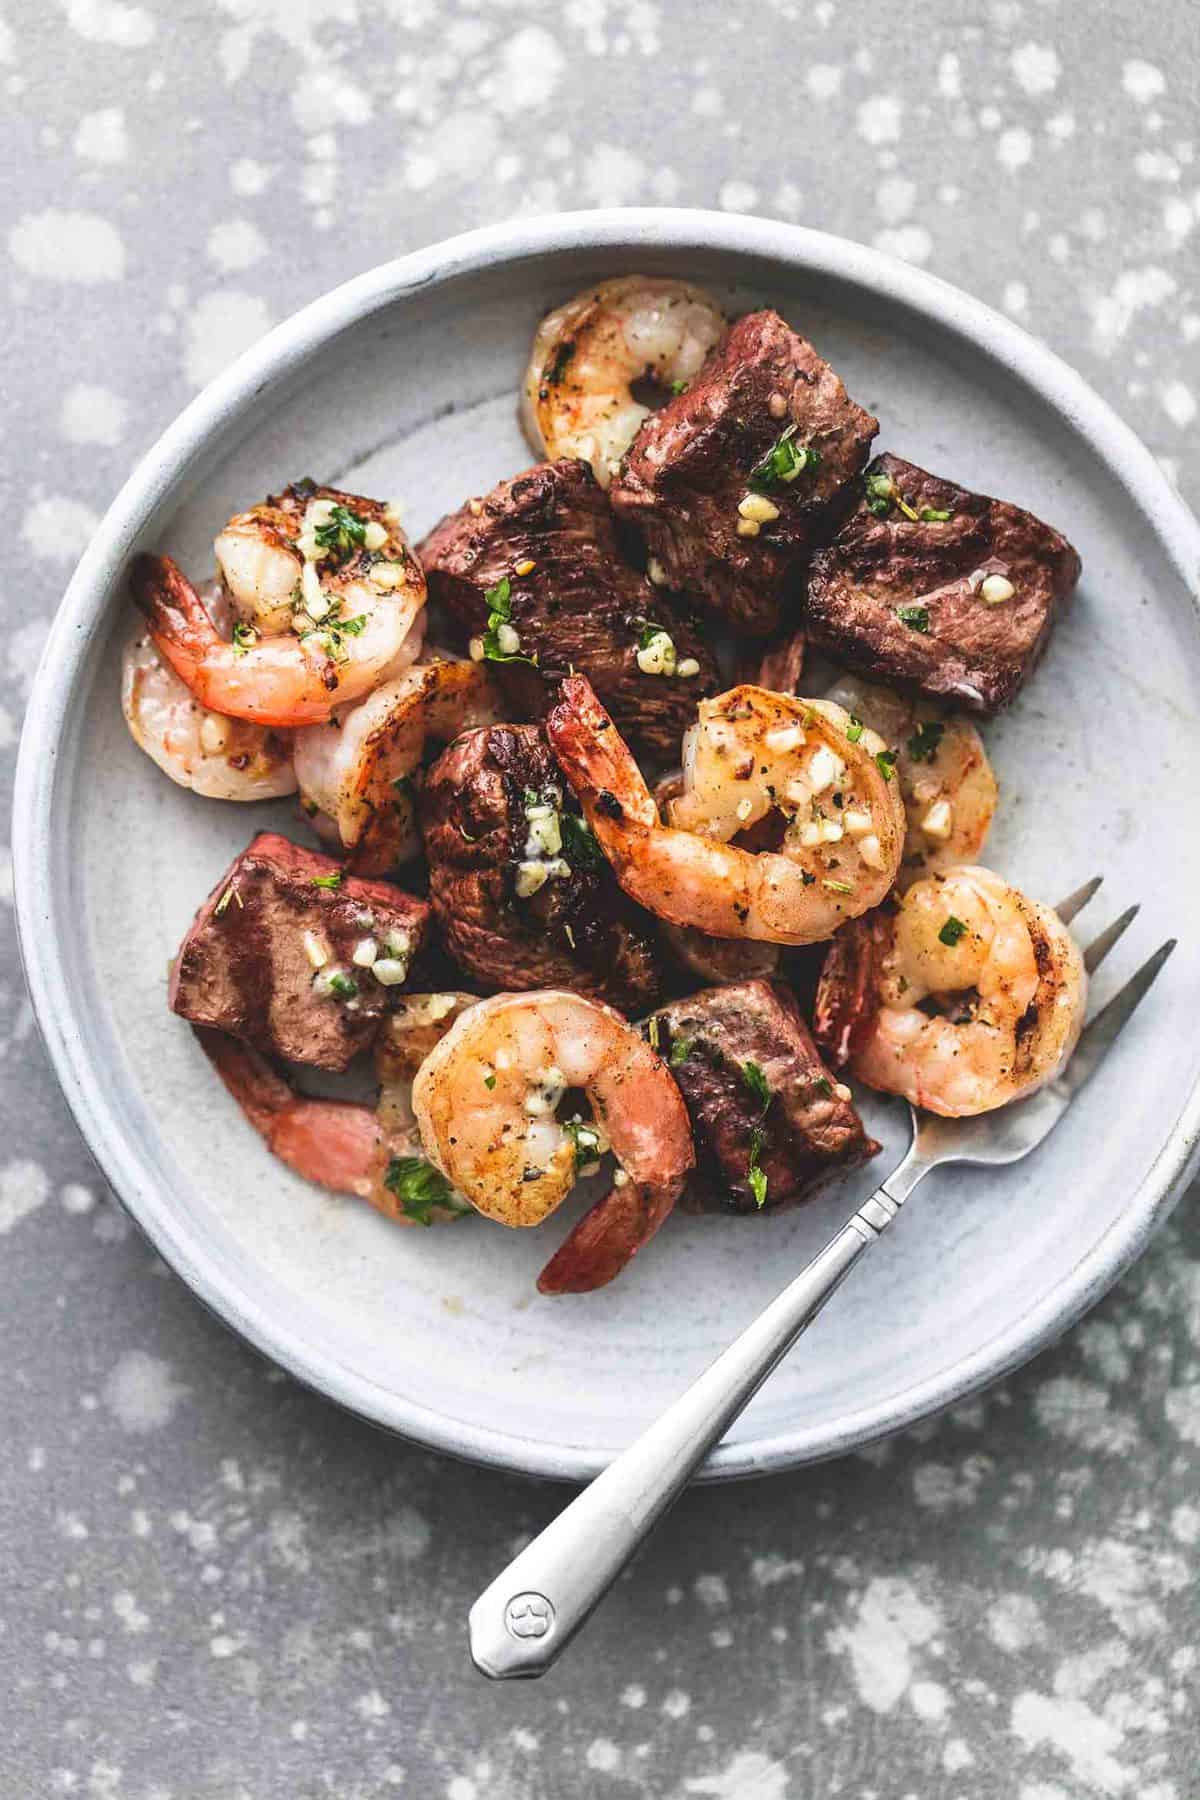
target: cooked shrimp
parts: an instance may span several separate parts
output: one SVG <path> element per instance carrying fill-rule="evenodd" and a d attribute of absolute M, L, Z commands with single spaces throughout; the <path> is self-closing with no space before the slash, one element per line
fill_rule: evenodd
<path fill-rule="evenodd" d="M 874 978 L 865 999 L 874 1021 L 860 1034 L 849 1063 L 853 1073 L 870 1086 L 906 1096 L 914 1104 L 950 1117 L 983 1112 L 1017 1099 L 1056 1077 L 1075 1046 L 1085 1016 L 1087 980 L 1080 951 L 1057 915 L 982 867 L 964 867 L 923 879 L 909 889 L 874 955 Z"/>
<path fill-rule="evenodd" d="M 659 935 L 667 952 L 682 969 L 711 985 L 726 985 L 756 978 L 770 978 L 777 974 L 781 955 L 779 945 L 742 938 L 716 938 L 692 926 L 673 924 L 664 919 L 660 921 Z M 679 796 L 683 789 L 683 775 L 677 772 L 660 779 L 654 790 L 654 799 L 661 817 L 670 802 Z"/>
<path fill-rule="evenodd" d="M 584 677 L 568 677 L 546 726 L 555 754 L 622 886 L 645 907 L 676 924 L 695 926 L 713 936 L 803 945 L 830 937 L 842 922 L 879 904 L 893 883 L 903 844 L 904 812 L 885 745 L 868 727 L 858 732 L 842 708 L 823 700 L 801 700 L 745 685 L 700 705 L 698 722 L 685 739 L 684 791 L 668 807 L 669 824 L 662 825 L 655 803 L 633 758 Z M 781 848 L 750 851 L 728 841 L 771 817 L 783 832 Z"/>
<path fill-rule="evenodd" d="M 607 488 L 649 408 L 634 399 L 633 384 L 646 380 L 667 393 L 689 385 L 725 328 L 725 319 L 713 296 L 688 282 L 635 274 L 603 282 L 582 292 L 546 316 L 535 335 L 522 398 L 522 420 L 531 445 L 548 460 L 574 456 L 589 462 L 600 485 Z"/>
<path fill-rule="evenodd" d="M 896 768 L 907 816 L 907 830 L 898 886 L 906 887 L 922 876 L 974 861 L 986 841 L 997 802 L 997 783 L 978 730 L 967 719 L 921 698 L 910 697 L 847 675 L 831 687 L 826 696 L 877 731 L 896 752 Z"/>
<path fill-rule="evenodd" d="M 295 727 L 327 720 L 336 706 L 362 697 L 387 676 L 401 672 L 420 652 L 420 634 L 412 631 L 425 605 L 425 579 L 392 510 L 383 503 L 303 483 L 232 520 L 216 541 L 223 581 L 235 618 L 231 639 L 225 638 L 189 582 L 169 557 L 139 555 L 132 570 L 134 597 L 146 616 L 159 651 L 198 700 L 212 710 L 266 726 Z"/>
<path fill-rule="evenodd" d="M 634 1028 L 611 1008 L 565 990 L 547 990 L 485 999 L 463 1015 L 424 1062 L 413 1086 L 413 1105 L 426 1153 L 476 1209 L 510 1227 L 536 1226 L 562 1203 L 581 1174 L 611 1148 L 619 1164 L 613 1187 L 572 1233 L 538 1283 L 543 1291 L 584 1291 L 610 1280 L 662 1224 L 675 1203 L 694 1160 L 689 1120 L 681 1095 L 665 1064 Z M 571 1091 L 582 1090 L 594 1115 L 559 1121 L 558 1112 Z"/>
<path fill-rule="evenodd" d="M 471 1209 L 424 1156 L 411 1107 L 411 1084 L 421 1062 L 462 1011 L 476 1003 L 474 996 L 452 993 L 404 997 L 388 1016 L 376 1052 L 376 1070 L 381 1086 L 377 1108 L 346 1101 L 312 1098 L 298 1093 L 259 1053 L 240 1041 L 217 1031 L 197 1030 L 197 1036 L 229 1092 L 274 1154 L 296 1172 L 316 1184 L 364 1199 L 397 1223 L 426 1225 L 463 1216 Z"/>
<path fill-rule="evenodd" d="M 448 743 L 462 732 L 503 721 L 502 702 L 483 664 L 436 655 L 415 665 L 350 707 L 340 708 L 327 723 L 299 729 L 294 738 L 295 767 L 305 810 L 328 822 L 358 873 L 383 874 L 419 850 L 412 779 L 430 741 Z"/>
<path fill-rule="evenodd" d="M 297 786 L 289 734 L 230 718 L 204 708 L 161 658 L 150 635 L 143 627 L 129 641 L 124 652 L 122 676 L 122 707 L 132 738 L 172 780 L 202 796 L 237 801 L 255 801 L 290 794 Z"/>

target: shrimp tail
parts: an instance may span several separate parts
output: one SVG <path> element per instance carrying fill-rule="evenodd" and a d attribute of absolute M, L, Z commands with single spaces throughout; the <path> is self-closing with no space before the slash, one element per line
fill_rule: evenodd
<path fill-rule="evenodd" d="M 603 840 L 603 822 L 623 819 L 635 825 L 653 828 L 659 823 L 655 802 L 637 764 L 586 677 L 574 674 L 562 680 L 559 699 L 548 715 L 545 726 L 555 758 Z"/>
<path fill-rule="evenodd" d="M 813 1036 L 837 1068 L 845 1066 L 873 1030 L 879 1003 L 879 981 L 882 959 L 893 937 L 893 915 L 884 907 L 842 926 L 831 940 L 820 972 L 813 1012 Z"/>
<path fill-rule="evenodd" d="M 750 656 L 745 659 L 745 671 L 742 678 L 746 683 L 787 695 L 796 695 L 799 691 L 799 681 L 804 669 L 806 654 L 806 634 L 801 630 L 756 657 Z"/>
<path fill-rule="evenodd" d="M 135 557 L 130 576 L 132 598 L 147 620 L 151 633 L 160 652 L 185 679 L 217 634 L 212 621 L 198 593 L 174 561 L 169 556 L 144 553 Z"/>
<path fill-rule="evenodd" d="M 543 1269 L 537 1281 L 538 1292 L 548 1295 L 594 1291 L 612 1281 L 660 1228 L 673 1208 L 678 1182 L 654 1192 L 631 1183 L 612 1189 L 579 1221 Z"/>
<path fill-rule="evenodd" d="M 380 1156 L 381 1134 L 375 1113 L 367 1107 L 344 1101 L 306 1099 L 294 1090 L 255 1049 L 221 1032 L 203 1029 L 195 1033 L 228 1091 L 271 1151 L 300 1176 L 336 1192 L 370 1199 Z"/>

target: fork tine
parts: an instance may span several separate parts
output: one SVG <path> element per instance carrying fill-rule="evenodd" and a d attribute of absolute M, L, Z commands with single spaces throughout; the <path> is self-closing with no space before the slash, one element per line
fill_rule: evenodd
<path fill-rule="evenodd" d="M 1122 914 L 1088 946 L 1084 953 L 1083 961 L 1089 975 L 1093 975 L 1140 911 L 1140 905 L 1135 903 Z"/>
<path fill-rule="evenodd" d="M 1059 1081 L 1073 1096 L 1096 1070 L 1176 946 L 1178 940 L 1170 939 L 1161 946 L 1084 1029 L 1077 1048 Z"/>
<path fill-rule="evenodd" d="M 1096 893 L 1103 881 L 1103 875 L 1097 875 L 1076 890 L 1054 908 L 1063 923 L 1069 923 L 1077 915 Z"/>

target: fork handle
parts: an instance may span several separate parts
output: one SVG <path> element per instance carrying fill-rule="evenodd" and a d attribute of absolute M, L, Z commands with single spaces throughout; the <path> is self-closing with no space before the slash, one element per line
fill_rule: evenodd
<path fill-rule="evenodd" d="M 678 1399 L 565 1508 L 478 1598 L 469 1615 L 470 1651 L 477 1668 L 492 1680 L 540 1676 L 552 1665 L 698 1466 L 865 1252 L 894 1219 L 913 1179 L 897 1185 L 899 1170 L 888 1181 L 899 1188 L 895 1197 L 882 1186 L 803 1270 Z"/>

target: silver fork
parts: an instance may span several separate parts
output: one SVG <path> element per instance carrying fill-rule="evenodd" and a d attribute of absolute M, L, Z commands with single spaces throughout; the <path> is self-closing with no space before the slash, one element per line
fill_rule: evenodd
<path fill-rule="evenodd" d="M 795 1279 L 665 1413 L 609 1465 L 481 1594 L 469 1614 L 470 1651 L 478 1670 L 492 1679 L 541 1676 L 552 1665 L 698 1466 L 862 1256 L 897 1216 L 906 1198 L 930 1170 L 945 1163 L 1006 1164 L 1019 1160 L 1040 1144 L 1099 1065 L 1176 945 L 1165 942 L 1084 1029 L 1077 1049 L 1059 1078 L 1022 1102 L 971 1118 L 945 1119 L 910 1108 L 913 1134 L 910 1149 L 900 1165 Z M 1138 913 L 1133 905 L 1096 938 L 1083 955 L 1089 975 L 1099 967 Z M 1069 923 L 1095 894 L 1103 878 L 1096 876 L 1055 909 Z"/>

